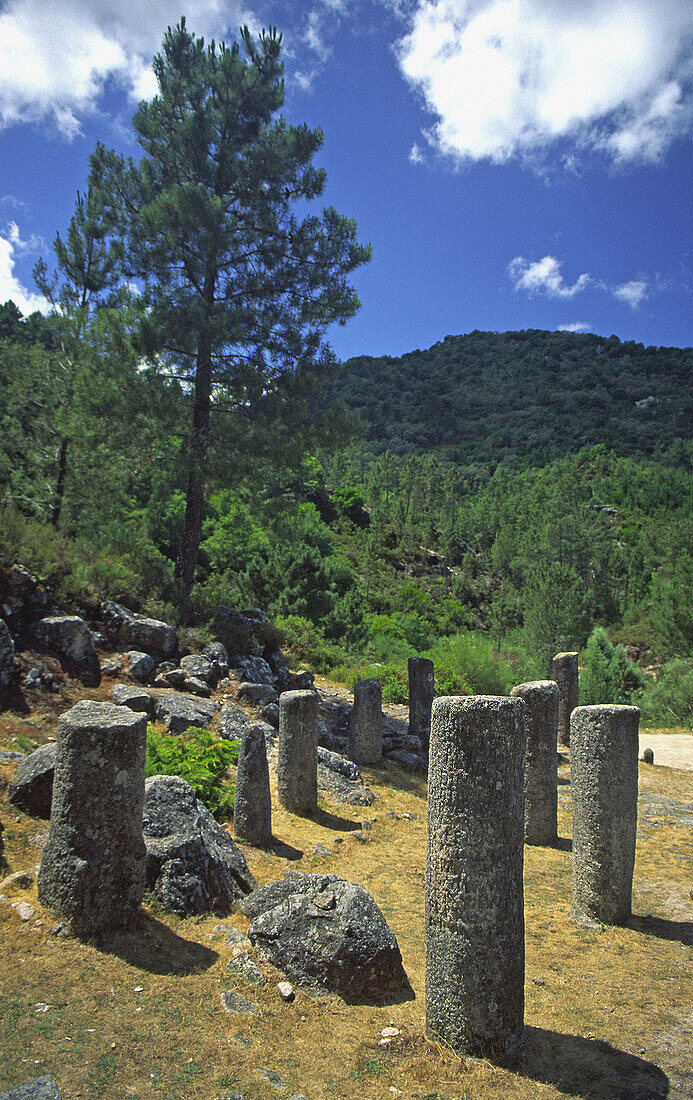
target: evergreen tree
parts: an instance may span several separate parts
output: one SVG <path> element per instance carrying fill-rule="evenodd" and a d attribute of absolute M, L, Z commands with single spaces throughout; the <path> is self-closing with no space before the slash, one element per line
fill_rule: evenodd
<path fill-rule="evenodd" d="M 322 131 L 290 125 L 276 115 L 283 102 L 281 37 L 273 27 L 255 40 L 246 27 L 241 30 L 242 47 L 209 44 L 189 33 L 183 20 L 164 36 L 162 52 L 153 59 L 159 94 L 140 105 L 133 122 L 143 155 L 137 164 L 99 146 L 92 158 L 92 183 L 106 199 L 123 241 L 128 272 L 142 282 L 147 311 L 142 333 L 144 350 L 192 388 L 192 417 L 187 444 L 187 485 L 185 523 L 175 570 L 186 594 L 192 585 L 202 531 L 210 438 L 210 417 L 216 406 L 250 407 L 288 373 L 299 378 L 332 364 L 334 356 L 321 338 L 330 322 L 344 323 L 358 308 L 358 298 L 347 282 L 348 274 L 369 258 L 370 249 L 357 243 L 355 223 L 328 207 L 321 215 L 296 219 L 291 203 L 319 196 L 326 176 L 310 162 L 322 142 Z"/>

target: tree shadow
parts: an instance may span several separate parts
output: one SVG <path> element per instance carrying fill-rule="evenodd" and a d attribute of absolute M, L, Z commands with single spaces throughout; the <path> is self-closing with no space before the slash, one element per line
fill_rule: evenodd
<path fill-rule="evenodd" d="M 391 1006 L 405 1003 L 416 999 L 416 993 L 406 977 L 404 983 L 376 995 L 356 994 L 340 991 L 339 995 L 346 1004 L 366 1006 Z"/>
<path fill-rule="evenodd" d="M 561 1092 L 571 1095 L 589 1096 L 591 1100 L 661 1100 L 669 1094 L 669 1079 L 662 1069 L 655 1064 L 616 1048 L 605 1042 L 528 1026 L 524 1029 L 522 1046 L 515 1069 L 521 1075 L 546 1084 L 552 1085 Z"/>
<path fill-rule="evenodd" d="M 269 845 L 269 850 L 278 857 L 290 860 L 300 860 L 304 854 L 302 850 L 294 847 L 286 842 L 277 837 L 273 836 Z"/>
<path fill-rule="evenodd" d="M 163 975 L 187 975 L 207 970 L 219 959 L 218 953 L 207 947 L 182 937 L 166 924 L 144 911 L 140 911 L 134 924 L 127 931 L 105 933 L 97 938 L 96 947 L 100 952 L 115 955 L 140 970 Z"/>
<path fill-rule="evenodd" d="M 693 946 L 693 922 L 669 920 L 646 914 L 631 917 L 625 926 L 637 932 L 665 940 L 679 942 L 686 946 Z"/>

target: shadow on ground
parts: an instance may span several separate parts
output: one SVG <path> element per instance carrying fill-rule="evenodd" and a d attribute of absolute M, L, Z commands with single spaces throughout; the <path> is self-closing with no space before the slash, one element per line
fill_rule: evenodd
<path fill-rule="evenodd" d="M 524 1031 L 522 1051 L 516 1070 L 527 1078 L 552 1085 L 560 1091 L 572 1095 L 589 1096 L 590 1100 L 653 1100 L 669 1096 L 669 1079 L 662 1069 L 653 1063 L 613 1047 L 605 1042 L 528 1026 Z"/>
<path fill-rule="evenodd" d="M 301 859 L 304 854 L 302 850 L 297 848 L 277 837 L 273 836 L 268 849 L 274 854 L 279 857 L 295 861 Z"/>
<path fill-rule="evenodd" d="M 313 821 L 323 827 L 345 832 L 358 831 L 361 827 L 360 823 L 337 815 L 322 807 L 318 807 L 318 809 L 312 818 Z"/>
<path fill-rule="evenodd" d="M 627 927 L 635 931 L 664 940 L 679 942 L 686 946 L 693 946 L 693 922 L 670 920 L 649 915 L 632 916 L 627 923 Z"/>
<path fill-rule="evenodd" d="M 174 932 L 171 928 L 148 913 L 142 912 L 134 928 L 126 932 L 105 934 L 98 939 L 97 947 L 101 952 L 115 955 L 135 967 L 151 973 L 173 975 L 187 975 L 209 969 L 219 958 L 218 953 L 203 945 L 186 939 Z"/>

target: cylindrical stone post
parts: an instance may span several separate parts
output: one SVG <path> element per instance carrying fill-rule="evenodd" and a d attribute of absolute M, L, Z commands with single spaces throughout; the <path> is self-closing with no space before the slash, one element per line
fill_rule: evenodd
<path fill-rule="evenodd" d="M 282 693 L 279 698 L 279 726 L 277 772 L 277 785 L 279 801 L 289 812 L 303 816 L 313 816 L 317 810 L 317 732 L 318 698 L 314 692 L 306 690 L 295 690 Z"/>
<path fill-rule="evenodd" d="M 434 666 L 432 661 L 426 658 L 408 658 L 409 709 L 409 732 L 419 737 L 425 750 L 428 751 L 430 736 L 431 714 L 434 692 Z"/>
<path fill-rule="evenodd" d="M 639 708 L 630 706 L 601 704 L 576 708 L 572 713 L 570 755 L 573 827 L 572 854 L 573 876 L 572 917 L 587 924 L 623 924 L 631 915 L 632 885 L 636 840 L 638 785 L 638 744 Z"/>
<path fill-rule="evenodd" d="M 512 1049 L 522 1032 L 524 1015 L 523 766 L 525 752 L 524 703 L 515 697 L 442 697 L 433 702 L 428 787 L 428 829 L 425 932 L 426 944 L 426 1020 L 429 1033 L 444 1040 L 459 1054 L 482 1055 Z"/>
<path fill-rule="evenodd" d="M 356 683 L 354 687 L 354 700 L 348 729 L 347 756 L 357 764 L 371 765 L 378 764 L 382 759 L 383 724 L 382 719 L 382 690 L 380 682 L 376 679 L 367 679 Z"/>
<path fill-rule="evenodd" d="M 257 847 L 267 848 L 272 840 L 271 819 L 271 800 L 265 736 L 263 728 L 258 725 L 252 725 L 243 732 L 238 756 L 234 811 L 234 833 Z"/>
<path fill-rule="evenodd" d="M 81 701 L 59 718 L 50 826 L 38 876 L 38 900 L 68 920 L 77 935 L 88 937 L 104 931 L 126 927 L 137 911 L 144 893 L 146 852 L 142 833 L 146 746 L 146 715 L 108 702 Z"/>
<path fill-rule="evenodd" d="M 558 744 L 567 747 L 570 743 L 570 720 L 572 712 L 578 704 L 578 654 L 574 652 L 562 652 L 555 655 L 552 662 L 552 678 L 557 683 L 559 691 L 558 736 Z"/>
<path fill-rule="evenodd" d="M 525 704 L 525 724 L 526 746 L 524 778 L 524 797 L 525 801 L 524 838 L 526 844 L 549 846 L 557 842 L 557 772 L 556 751 L 559 697 L 559 690 L 555 681 L 535 681 L 523 683 L 514 687 L 510 694 L 523 700 Z"/>

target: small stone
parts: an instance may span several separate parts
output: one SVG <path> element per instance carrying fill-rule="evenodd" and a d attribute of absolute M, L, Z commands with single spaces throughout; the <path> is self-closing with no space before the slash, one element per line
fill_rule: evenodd
<path fill-rule="evenodd" d="M 9 886 L 16 886 L 23 889 L 29 888 L 33 884 L 34 880 L 32 875 L 29 871 L 23 870 L 12 873 L 0 882 L 0 890 Z"/>
<path fill-rule="evenodd" d="M 237 1033 L 233 1038 L 235 1042 L 239 1045 L 244 1049 L 251 1049 L 252 1045 L 252 1041 L 248 1038 L 240 1033 Z"/>
<path fill-rule="evenodd" d="M 58 922 L 52 926 L 50 930 L 50 934 L 63 938 L 66 938 L 68 934 L 68 930 L 66 924 L 62 922 Z"/>
<path fill-rule="evenodd" d="M 134 988 L 134 992 L 136 993 L 140 993 L 144 992 L 144 987 L 140 986 L 138 986 Z"/>
<path fill-rule="evenodd" d="M 241 978 L 249 984 L 254 986 L 261 987 L 265 985 L 267 980 L 250 957 L 247 951 L 240 953 L 227 963 L 227 970 L 236 976 Z"/>
<path fill-rule="evenodd" d="M 315 857 L 324 858 L 330 856 L 331 854 L 330 850 L 320 843 L 316 843 L 313 847 L 311 852 L 311 856 Z"/>
<path fill-rule="evenodd" d="M 227 930 L 226 937 L 226 942 L 227 946 L 239 947 L 243 949 L 248 949 L 251 945 L 249 940 L 241 932 L 234 928 Z"/>
<path fill-rule="evenodd" d="M 34 907 L 28 903 L 23 901 L 15 904 L 13 907 L 17 913 L 21 921 L 26 922 L 32 919 L 36 911 Z"/>
<path fill-rule="evenodd" d="M 391 1038 L 382 1038 L 378 1040 L 378 1044 L 383 1047 L 387 1046 L 391 1044 L 392 1040 Z"/>
<path fill-rule="evenodd" d="M 289 982 L 282 981 L 277 984 L 277 989 L 281 998 L 284 1002 L 289 1003 L 295 999 L 295 993 L 293 987 Z"/>
<path fill-rule="evenodd" d="M 274 1087 L 278 1091 L 287 1091 L 288 1087 L 283 1082 L 280 1076 L 274 1071 L 265 1067 L 257 1067 L 257 1072 L 259 1076 L 263 1078 Z"/>
<path fill-rule="evenodd" d="M 229 991 L 221 993 L 221 1000 L 223 1008 L 230 1014 L 239 1014 L 250 1015 L 259 1013 L 258 1006 L 236 993 Z"/>
<path fill-rule="evenodd" d="M 350 833 L 351 838 L 356 841 L 363 844 L 367 843 L 369 838 L 366 833 L 360 830 L 358 830 Z"/>
<path fill-rule="evenodd" d="M 393 1038 L 401 1034 L 400 1029 L 392 1026 L 384 1027 L 381 1032 L 381 1036 L 385 1038 Z"/>
<path fill-rule="evenodd" d="M 34 1010 L 36 1014 L 42 1014 L 49 1011 L 49 1005 L 43 1002 L 39 1002 L 34 1005 Z"/>
<path fill-rule="evenodd" d="M 654 765 L 654 751 L 650 748 L 645 748 L 642 755 L 642 762 L 649 765 Z"/>

